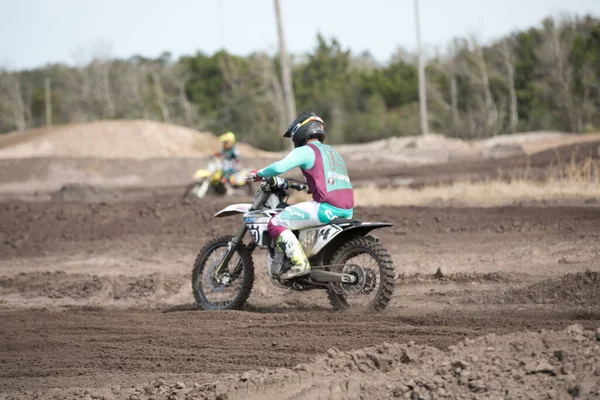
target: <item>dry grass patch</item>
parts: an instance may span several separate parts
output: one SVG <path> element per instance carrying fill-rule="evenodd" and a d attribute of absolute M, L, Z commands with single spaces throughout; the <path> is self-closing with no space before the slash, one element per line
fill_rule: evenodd
<path fill-rule="evenodd" d="M 537 200 L 576 199 L 600 198 L 600 183 L 596 182 L 586 183 L 564 179 L 558 180 L 553 179 L 545 182 L 537 182 L 525 180 L 515 180 L 511 181 L 493 180 L 477 182 L 456 182 L 449 185 L 429 186 L 417 189 L 409 188 L 388 188 L 371 185 L 354 188 L 355 206 L 405 206 L 416 205 L 420 206 L 444 203 L 452 204 L 457 203 L 474 206 L 493 207 L 523 201 Z M 309 201 L 311 196 L 304 193 L 293 193 L 290 197 L 291 204 L 303 201 Z"/>
<path fill-rule="evenodd" d="M 443 184 L 427 186 L 419 188 L 399 187 L 384 187 L 373 184 L 354 188 L 355 206 L 396 206 L 454 204 L 460 204 L 474 206 L 499 206 L 524 201 L 587 199 L 592 198 L 600 199 L 600 167 L 597 161 L 590 157 L 582 162 L 576 163 L 573 153 L 569 164 L 559 163 L 547 167 L 544 179 L 533 179 L 529 164 L 521 170 L 514 170 L 507 179 L 506 175 L 499 171 L 498 178 L 473 182 L 469 181 L 457 181 L 451 184 Z M 310 200 L 311 196 L 304 193 L 293 193 L 290 197 L 290 203 Z"/>
<path fill-rule="evenodd" d="M 544 182 L 535 182 L 523 180 L 506 181 L 494 180 L 479 182 L 456 182 L 450 185 L 424 187 L 419 189 L 403 188 L 386 189 L 373 186 L 354 189 L 356 205 L 365 206 L 372 206 L 393 205 L 397 206 L 420 205 L 426 205 L 436 203 L 450 203 L 457 202 L 470 205 L 485 206 L 497 206 L 525 200 L 580 199 L 600 196 L 600 184 L 571 181 L 566 180 L 551 180 Z"/>

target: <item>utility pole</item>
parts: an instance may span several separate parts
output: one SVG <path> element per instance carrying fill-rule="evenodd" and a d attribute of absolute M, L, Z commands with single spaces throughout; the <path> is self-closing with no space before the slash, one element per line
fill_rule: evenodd
<path fill-rule="evenodd" d="M 419 13 L 419 0 L 414 0 L 416 33 L 417 37 L 418 57 L 418 75 L 419 97 L 420 121 L 422 135 L 428 134 L 427 100 L 426 95 L 425 70 L 424 59 L 421 44 L 420 30 Z"/>
<path fill-rule="evenodd" d="M 220 30 L 221 50 L 225 50 L 224 39 L 224 15 L 223 4 L 223 0 L 218 0 L 219 18 Z"/>
<path fill-rule="evenodd" d="M 51 83 L 50 78 L 46 78 L 45 81 L 45 106 L 46 122 L 46 126 L 52 126 L 52 114 L 51 93 Z"/>
<path fill-rule="evenodd" d="M 280 60 L 282 79 L 283 92 L 285 104 L 285 108 L 287 123 L 293 121 L 296 116 L 296 109 L 292 81 L 292 75 L 288 57 L 286 50 L 283 29 L 283 25 L 279 0 L 274 0 L 278 33 L 279 41 L 279 46 Z M 290 142 L 289 148 L 293 150 L 293 143 Z"/>

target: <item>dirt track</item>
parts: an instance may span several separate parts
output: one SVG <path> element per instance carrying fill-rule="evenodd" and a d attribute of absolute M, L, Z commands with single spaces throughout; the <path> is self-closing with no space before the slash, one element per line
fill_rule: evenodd
<path fill-rule="evenodd" d="M 39 157 L 39 158 L 0 159 L 0 194 L 13 192 L 55 191 L 65 184 L 79 183 L 112 187 L 137 187 L 154 188 L 162 186 L 184 185 L 188 183 L 193 172 L 198 168 L 204 168 L 208 159 L 190 158 L 158 158 L 146 160 L 122 159 Z M 374 153 L 372 162 L 359 162 L 350 164 L 349 169 L 353 182 L 357 186 L 374 183 L 381 186 L 398 186 L 421 187 L 426 185 L 451 183 L 457 181 L 477 181 L 502 177 L 506 178 L 526 176 L 536 178 L 544 178 L 550 174 L 556 177 L 566 174 L 570 167 L 571 160 L 578 166 L 587 159 L 594 159 L 595 166 L 591 171 L 591 178 L 596 179 L 599 172 L 597 165 L 600 154 L 600 141 L 594 139 L 587 142 L 565 145 L 555 149 L 543 151 L 529 156 L 520 155 L 497 159 L 465 160 L 458 159 L 450 162 L 437 165 L 411 166 L 400 163 L 378 160 Z M 272 158 L 255 158 L 243 158 L 242 163 L 245 168 L 259 168 L 273 162 Z M 302 178 L 300 174 L 296 171 L 289 173 L 290 177 Z"/>
<path fill-rule="evenodd" d="M 138 398 L 152 398 L 143 386 L 157 379 L 192 385 L 228 381 L 232 374 L 250 369 L 292 367 L 324 354 L 328 349 L 353 350 L 388 342 L 424 344 L 443 349 L 466 337 L 534 329 L 562 329 L 576 321 L 588 329 L 600 326 L 600 239 L 600 210 L 595 207 L 511 207 L 488 209 L 392 207 L 355 211 L 359 219 L 392 221 L 396 226 L 376 233 L 391 252 L 396 265 L 398 286 L 394 302 L 382 315 L 366 316 L 333 313 L 322 293 L 288 293 L 268 285 L 261 251 L 256 253 L 258 279 L 246 311 L 215 313 L 194 310 L 189 279 L 193 257 L 208 237 L 232 231 L 240 221 L 234 218 L 214 222 L 211 215 L 228 202 L 185 202 L 170 194 L 157 197 L 116 194 L 113 201 L 100 201 L 91 193 L 78 193 L 87 201 L 70 201 L 0 202 L 0 392 L 26 399 L 37 393 L 46 398 L 83 398 L 85 391 L 111 398 L 130 398 L 126 388 L 141 387 Z M 445 276 L 433 276 L 439 267 Z"/>

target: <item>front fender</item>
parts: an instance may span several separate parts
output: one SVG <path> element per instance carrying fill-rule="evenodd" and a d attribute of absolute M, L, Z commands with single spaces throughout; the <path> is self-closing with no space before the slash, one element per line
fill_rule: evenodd
<path fill-rule="evenodd" d="M 216 218 L 228 217 L 229 216 L 242 213 L 242 214 L 248 212 L 252 206 L 252 204 L 246 203 L 238 203 L 240 204 L 236 204 L 230 205 L 216 213 L 214 216 Z"/>
<path fill-rule="evenodd" d="M 200 169 L 196 171 L 195 172 L 193 175 L 193 179 L 197 179 L 196 180 L 208 178 L 210 175 L 209 171 L 206 169 Z"/>

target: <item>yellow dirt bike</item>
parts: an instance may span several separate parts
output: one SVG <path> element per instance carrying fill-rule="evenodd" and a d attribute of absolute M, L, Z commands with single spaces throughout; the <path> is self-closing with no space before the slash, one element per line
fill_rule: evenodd
<path fill-rule="evenodd" d="M 223 170 L 224 164 L 222 160 L 217 158 L 212 158 L 205 169 L 198 169 L 192 176 L 194 182 L 188 185 L 184 191 L 183 198 L 194 197 L 201 199 L 206 196 L 209 192 L 219 196 L 224 196 L 228 194 L 235 195 L 253 195 L 254 193 L 252 182 L 248 181 L 247 176 L 250 170 L 239 170 L 229 176 L 229 191 L 223 180 Z"/>

